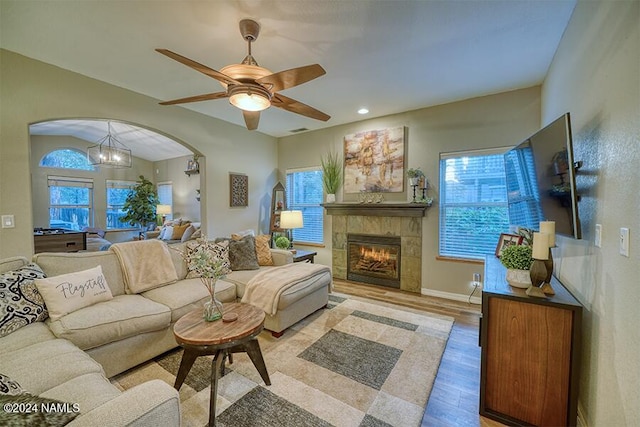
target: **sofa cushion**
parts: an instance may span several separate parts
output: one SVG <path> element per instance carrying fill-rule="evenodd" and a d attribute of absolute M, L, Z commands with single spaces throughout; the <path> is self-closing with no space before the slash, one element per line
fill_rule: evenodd
<path fill-rule="evenodd" d="M 0 274 L 0 337 L 6 336 L 20 328 L 32 323 L 45 320 L 48 315 L 44 302 L 34 283 L 35 279 L 45 278 L 45 275 L 38 265 L 32 263 L 20 268 Z"/>
<path fill-rule="evenodd" d="M 10 396 L 0 396 L 0 403 L 3 407 L 15 405 L 18 407 L 31 408 L 42 408 L 44 405 L 56 407 L 66 407 L 70 410 L 51 411 L 39 410 L 11 411 L 0 411 L 0 425 L 7 426 L 34 426 L 61 427 L 66 425 L 79 415 L 79 405 L 74 406 L 73 403 L 60 401 L 32 395 L 28 393 Z"/>
<path fill-rule="evenodd" d="M 190 227 L 190 223 L 186 223 L 178 226 L 174 226 L 173 229 L 170 239 L 171 240 L 181 240 L 186 230 Z"/>
<path fill-rule="evenodd" d="M 186 278 L 188 273 L 187 266 L 184 256 L 186 249 L 186 243 L 174 243 L 172 244 L 168 244 L 170 251 L 171 260 L 173 263 L 178 279 L 178 281 Z"/>
<path fill-rule="evenodd" d="M 33 261 L 40 266 L 46 275 L 50 277 L 89 269 L 100 265 L 113 296 L 125 294 L 123 273 L 117 257 L 112 251 L 101 251 L 99 252 L 61 253 L 42 253 L 34 255 Z"/>
<path fill-rule="evenodd" d="M 198 228 L 197 228 L 193 223 L 188 225 L 181 238 L 181 242 L 185 242 L 191 239 L 191 238 Z"/>
<path fill-rule="evenodd" d="M 153 301 L 167 306 L 171 311 L 171 322 L 174 322 L 189 312 L 197 308 L 201 308 L 205 302 L 210 298 L 206 288 L 199 278 L 181 280 L 174 284 L 168 285 L 145 292 L 141 295 Z M 219 279 L 216 284 L 215 294 L 218 300 L 222 302 L 233 302 L 236 298 L 236 289 L 234 284 Z"/>
<path fill-rule="evenodd" d="M 38 395 L 43 392 L 81 375 L 92 373 L 103 374 L 102 366 L 70 342 L 61 338 L 38 343 L 4 354 L 0 360 L 0 371 L 19 383 L 26 391 Z"/>
<path fill-rule="evenodd" d="M 271 268 L 266 266 L 262 266 L 257 270 L 245 270 L 233 271 L 225 276 L 225 281 L 232 283 L 236 285 L 236 294 L 238 298 L 242 298 L 244 294 L 247 283 L 257 274 L 261 271 Z"/>
<path fill-rule="evenodd" d="M 84 307 L 88 307 L 102 301 L 107 301 L 113 298 L 110 289 L 102 272 L 102 268 L 99 265 L 91 269 L 47 278 L 35 279 L 35 283 L 46 304 L 49 314 L 50 320 L 56 320 L 67 314 Z"/>
<path fill-rule="evenodd" d="M 23 389 L 17 381 L 13 380 L 8 376 L 0 373 L 0 395 L 18 395 L 24 393 Z"/>
<path fill-rule="evenodd" d="M 95 408 L 119 396 L 122 392 L 107 380 L 104 375 L 97 373 L 90 373 L 81 375 L 60 384 L 40 394 L 41 397 L 69 402 L 77 403 L 82 413 L 86 413 Z"/>
<path fill-rule="evenodd" d="M 260 235 L 255 238 L 255 243 L 257 259 L 259 266 L 271 266 L 274 264 L 269 243 L 271 239 L 271 235 Z"/>
<path fill-rule="evenodd" d="M 47 320 L 48 325 L 56 337 L 68 339 L 81 349 L 86 350 L 129 337 L 147 332 L 162 330 L 170 325 L 171 315 L 169 308 L 139 295 L 120 295 L 112 299 L 68 314 L 55 321 Z"/>
<path fill-rule="evenodd" d="M 9 335 L 2 338 L 0 348 L 0 358 L 4 354 L 15 350 L 29 346 L 36 343 L 55 339 L 55 337 L 46 324 L 42 322 L 37 322 L 28 325 L 17 330 Z"/>
<path fill-rule="evenodd" d="M 260 267 L 258 263 L 256 252 L 255 239 L 254 235 L 247 235 L 238 240 L 233 239 L 229 240 L 229 257 L 232 271 L 243 270 L 256 270 Z M 216 239 L 216 241 L 221 240 L 227 240 L 225 239 Z"/>

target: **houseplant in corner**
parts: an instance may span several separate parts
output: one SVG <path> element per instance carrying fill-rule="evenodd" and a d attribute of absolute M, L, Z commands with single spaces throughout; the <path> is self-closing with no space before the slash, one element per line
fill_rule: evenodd
<path fill-rule="evenodd" d="M 128 195 L 123 206 L 124 215 L 120 221 L 127 222 L 131 225 L 141 228 L 140 237 L 146 237 L 146 232 L 149 224 L 156 224 L 157 218 L 156 208 L 159 203 L 158 196 L 154 184 L 141 175 L 137 184 Z"/>
<path fill-rule="evenodd" d="M 532 254 L 532 247 L 528 245 L 512 245 L 503 249 L 500 259 L 501 263 L 507 268 L 507 272 L 506 279 L 509 284 L 514 287 L 526 289 L 531 285 L 531 279 L 529 270 L 533 261 Z"/>
<path fill-rule="evenodd" d="M 335 196 L 342 183 L 343 174 L 342 163 L 337 153 L 328 152 L 326 156 L 321 158 L 321 166 L 323 174 L 323 185 L 327 194 L 326 199 L 327 204 L 335 202 Z"/>

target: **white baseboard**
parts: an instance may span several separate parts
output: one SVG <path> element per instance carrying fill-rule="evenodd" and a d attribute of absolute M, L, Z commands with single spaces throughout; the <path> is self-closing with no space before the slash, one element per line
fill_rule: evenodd
<path fill-rule="evenodd" d="M 433 290 L 426 288 L 421 288 L 421 294 L 424 295 L 453 300 L 458 301 L 480 305 L 481 303 L 481 297 L 477 296 L 473 296 L 469 299 L 468 295 L 459 294 Z M 476 290 L 476 295 L 482 291 L 480 289 Z"/>

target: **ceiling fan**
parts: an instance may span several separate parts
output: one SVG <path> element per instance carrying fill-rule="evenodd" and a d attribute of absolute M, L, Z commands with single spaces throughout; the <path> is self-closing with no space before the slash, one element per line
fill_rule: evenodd
<path fill-rule="evenodd" d="M 241 64 L 234 64 L 226 66 L 219 71 L 213 69 L 166 49 L 156 49 L 156 51 L 193 69 L 217 80 L 225 87 L 226 91 L 205 94 L 161 102 L 161 106 L 225 98 L 229 98 L 230 103 L 242 110 L 247 129 L 254 130 L 258 127 L 260 112 L 272 105 L 282 109 L 318 120 L 327 121 L 330 116 L 314 108 L 283 95 L 277 92 L 308 82 L 325 74 L 325 70 L 318 64 L 310 65 L 273 73 L 269 70 L 259 66 L 251 54 L 251 43 L 257 39 L 260 28 L 258 23 L 249 19 L 242 19 L 239 24 L 241 34 L 248 44 L 248 53 Z"/>

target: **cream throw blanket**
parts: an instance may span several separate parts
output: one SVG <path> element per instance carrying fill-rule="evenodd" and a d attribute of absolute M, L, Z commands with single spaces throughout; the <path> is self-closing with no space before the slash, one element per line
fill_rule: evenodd
<path fill-rule="evenodd" d="M 245 292 L 242 298 L 241 302 L 251 304 L 264 310 L 267 315 L 275 315 L 279 303 L 280 297 L 284 292 L 299 283 L 310 278 L 318 276 L 331 271 L 327 266 L 309 263 L 294 263 L 266 269 L 258 273 L 247 283 Z"/>
<path fill-rule="evenodd" d="M 173 264 L 167 245 L 161 240 L 148 240 L 119 243 L 111 245 L 110 250 L 114 252 L 118 258 L 123 271 L 124 281 L 127 289 L 127 293 L 135 294 L 163 285 L 178 281 L 177 273 Z"/>

